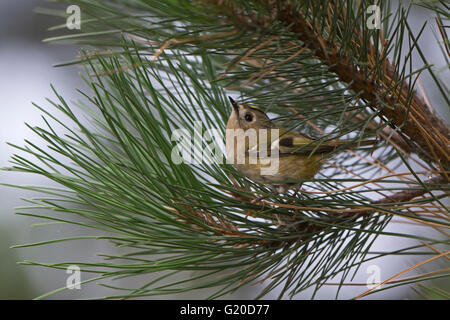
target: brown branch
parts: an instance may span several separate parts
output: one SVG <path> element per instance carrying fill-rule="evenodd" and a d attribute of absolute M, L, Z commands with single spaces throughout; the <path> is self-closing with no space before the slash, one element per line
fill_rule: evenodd
<path fill-rule="evenodd" d="M 302 239 L 308 234 L 317 234 L 333 225 L 349 219 L 356 219 L 362 217 L 367 217 L 376 212 L 390 213 L 380 208 L 371 208 L 358 209 L 353 209 L 343 210 L 336 212 L 336 209 L 318 208 L 320 211 L 332 213 L 328 222 L 321 218 L 321 223 L 307 222 L 298 224 L 295 231 L 300 233 L 299 239 L 293 239 L 289 241 L 275 241 L 267 242 L 266 245 L 270 247 L 274 247 L 279 246 L 282 242 L 285 244 L 290 244 Z M 411 189 L 395 193 L 386 197 L 370 203 L 371 206 L 384 205 L 389 205 L 401 207 L 404 203 L 412 200 L 418 197 L 422 196 L 429 191 L 425 188 L 420 189 L 412 188 Z M 448 180 L 443 176 L 440 175 L 425 181 L 423 185 L 446 184 Z M 285 207 L 295 210 L 300 210 L 306 208 L 296 206 L 276 203 L 266 202 L 265 206 L 268 204 L 276 206 Z M 328 223 L 325 225 L 322 223 L 324 222 Z"/>
<path fill-rule="evenodd" d="M 296 242 L 303 240 L 310 234 L 317 234 L 337 224 L 350 220 L 354 220 L 363 217 L 369 217 L 376 212 L 380 212 L 388 215 L 393 213 L 387 211 L 399 208 L 410 209 L 410 206 L 405 206 L 405 202 L 408 202 L 429 192 L 426 188 L 410 188 L 410 189 L 395 193 L 370 203 L 365 207 L 361 208 L 361 206 L 343 210 L 341 209 L 310 207 L 300 206 L 293 204 L 279 203 L 263 200 L 255 202 L 253 198 L 248 198 L 228 190 L 222 190 L 231 194 L 235 199 L 262 206 L 260 210 L 264 210 L 267 206 L 276 207 L 292 210 L 294 212 L 293 216 L 281 220 L 279 227 L 288 229 L 300 235 L 296 238 L 267 241 L 256 241 L 260 244 L 269 248 L 274 248 L 282 246 L 288 246 Z M 299 222 L 295 218 L 299 211 L 317 211 L 330 213 L 328 218 L 323 216 L 316 222 L 312 221 L 305 221 Z M 423 182 L 424 186 L 430 186 L 438 184 L 447 184 L 445 176 L 439 175 Z M 234 229 L 233 235 L 246 234 Z M 279 220 L 279 215 L 273 213 L 273 216 Z M 433 226 L 442 226 L 434 223 L 427 223 Z M 371 207 L 381 205 L 377 208 Z M 235 183 L 236 188 L 240 188 Z M 411 218 L 413 221 L 418 219 Z"/>
<path fill-rule="evenodd" d="M 446 166 L 450 165 L 450 157 L 447 143 L 450 139 L 450 130 L 435 114 L 430 112 L 422 98 L 414 91 L 412 99 L 409 105 L 410 109 L 409 113 L 407 100 L 409 88 L 406 82 L 401 80 L 390 63 L 386 60 L 387 76 L 393 82 L 401 81 L 400 90 L 389 90 L 390 94 L 386 94 L 392 84 L 383 79 L 368 80 L 365 74 L 355 65 L 350 62 L 350 58 L 339 52 L 336 48 L 339 48 L 337 44 L 331 43 L 321 37 L 313 27 L 309 25 L 301 12 L 295 12 L 289 7 L 284 7 L 280 16 L 285 25 L 291 25 L 290 29 L 297 34 L 299 39 L 304 42 L 305 46 L 312 50 L 322 61 L 328 65 L 329 70 L 337 74 L 342 81 L 348 83 L 350 88 L 356 92 L 360 92 L 362 98 L 375 108 L 402 132 L 427 152 L 431 154 L 435 152 L 437 157 L 436 161 L 442 161 Z M 421 132 L 421 125 L 433 140 L 430 144 L 426 139 L 425 133 Z M 425 122 L 416 121 L 420 117 Z"/>
<path fill-rule="evenodd" d="M 426 189 L 410 189 L 404 191 L 398 192 L 392 195 L 380 200 L 374 202 L 374 204 L 384 204 L 404 202 L 409 201 L 413 199 L 423 195 L 428 192 Z M 447 182 L 444 177 L 439 175 L 428 180 L 424 182 L 425 185 L 440 184 L 446 184 Z"/>
<path fill-rule="evenodd" d="M 289 3 L 283 1 L 280 5 L 280 10 L 268 0 L 268 8 L 270 13 L 263 17 L 247 12 L 242 12 L 235 7 L 234 3 L 220 0 L 207 0 L 221 10 L 217 12 L 234 23 L 237 29 L 245 29 L 256 32 L 262 29 L 268 29 L 276 18 L 292 32 L 296 34 L 298 40 L 302 41 L 304 47 L 308 49 L 345 83 L 355 92 L 360 93 L 360 97 L 372 108 L 376 110 L 391 123 L 394 128 L 400 132 L 416 145 L 413 151 L 428 161 L 432 161 L 443 171 L 450 166 L 450 153 L 449 149 L 450 129 L 426 104 L 422 98 L 409 86 L 407 82 L 396 73 L 395 69 L 385 57 L 384 64 L 384 75 L 374 71 L 374 65 L 370 72 L 352 62 L 349 56 L 339 50 L 340 45 L 323 37 L 320 29 L 310 23 L 303 12 L 296 11 Z M 362 47 L 360 31 L 355 29 L 356 35 L 355 43 L 358 48 Z M 375 49 L 369 42 L 369 49 L 372 54 L 370 58 L 373 65 Z M 366 75 L 371 73 L 375 75 L 370 78 Z M 446 175 L 448 182 L 450 178 Z M 270 12 L 271 7 L 275 8 Z"/>
<path fill-rule="evenodd" d="M 420 189 L 413 188 L 398 192 L 381 199 L 375 201 L 370 204 L 373 205 L 383 205 L 387 204 L 400 205 L 406 202 L 410 201 L 427 193 L 427 189 L 424 188 Z M 424 185 L 442 184 L 446 184 L 447 182 L 446 178 L 440 175 L 425 181 Z M 374 208 L 370 209 L 366 209 L 359 211 L 355 211 L 348 214 L 343 213 L 343 217 L 348 217 L 354 215 L 366 215 L 378 210 Z"/>

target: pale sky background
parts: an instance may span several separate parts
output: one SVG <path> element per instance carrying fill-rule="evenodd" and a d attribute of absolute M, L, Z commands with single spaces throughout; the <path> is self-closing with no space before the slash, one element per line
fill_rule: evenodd
<path fill-rule="evenodd" d="M 42 124 L 40 113 L 30 102 L 34 102 L 44 107 L 48 107 L 49 103 L 45 101 L 45 97 L 54 98 L 50 88 L 50 83 L 54 84 L 59 93 L 69 101 L 79 98 L 75 88 L 87 89 L 85 85 L 79 77 L 80 68 L 76 67 L 55 68 L 51 65 L 73 59 L 79 49 L 72 46 L 41 43 L 42 38 L 55 35 L 45 29 L 62 21 L 32 13 L 33 7 L 46 5 L 44 1 L 36 0 L 1 0 L 0 5 L 0 167 L 8 166 L 8 161 L 14 150 L 6 142 L 22 145 L 25 138 L 41 143 L 26 126 L 25 122 L 34 125 Z M 17 261 L 30 260 L 45 262 L 72 261 L 96 259 L 95 254 L 111 250 L 106 242 L 82 240 L 84 241 L 20 249 L 9 249 L 11 245 L 21 244 L 73 235 L 88 234 L 85 230 L 70 226 L 41 226 L 33 227 L 32 224 L 44 222 L 35 219 L 14 215 L 15 208 L 26 204 L 20 199 L 35 196 L 29 192 L 0 186 L 0 298 L 32 298 L 49 291 L 65 286 L 67 275 L 64 271 L 18 265 Z M 380 268 L 381 281 L 419 261 L 420 257 L 389 257 L 375 262 Z M 442 67 L 444 63 L 429 25 L 422 38 L 421 45 L 430 62 Z M 38 176 L 28 175 L 0 171 L 0 182 L 13 184 L 38 185 L 49 183 Z M 85 298 L 104 295 L 110 292 L 99 286 L 88 285 L 79 290 L 66 291 L 52 298 Z M 372 250 L 376 251 L 416 244 L 415 240 L 378 238 Z M 448 109 L 438 97 L 434 88 L 428 88 L 426 75 L 422 80 L 427 88 L 431 102 L 436 108 L 441 107 L 438 111 L 449 123 L 450 114 Z M 371 296 L 370 298 L 398 299 L 413 295 L 412 290 L 406 287 L 402 287 Z M 348 287 L 343 289 L 340 298 L 351 298 L 365 290 L 365 287 Z M 226 298 L 252 298 L 257 287 L 247 287 L 236 294 Z M 365 283 L 370 271 L 370 264 L 363 265 L 355 281 Z M 428 18 L 426 10 L 416 9 L 410 16 L 418 22 Z M 420 229 L 392 223 L 386 231 L 393 231 L 406 228 L 412 232 L 421 233 Z M 334 298 L 335 287 L 323 288 L 317 298 Z M 307 291 L 297 298 L 308 298 L 311 292 Z M 176 298 L 195 298 L 191 293 Z M 417 68 L 421 67 L 421 61 L 416 58 Z M 420 24 L 411 24 L 416 31 Z M 267 298 L 277 298 L 276 292 Z"/>

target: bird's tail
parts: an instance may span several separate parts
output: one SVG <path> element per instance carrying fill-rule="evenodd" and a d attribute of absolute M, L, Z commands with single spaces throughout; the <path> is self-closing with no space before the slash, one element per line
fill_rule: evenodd
<path fill-rule="evenodd" d="M 357 141 L 351 140 L 338 140 L 338 146 L 341 146 L 347 144 L 350 146 L 348 147 L 359 147 L 375 145 L 376 144 L 380 142 L 376 140 L 360 140 L 362 141 L 355 140 Z"/>
<path fill-rule="evenodd" d="M 310 143 L 309 145 L 294 152 L 296 154 L 303 154 L 307 155 L 314 154 L 323 154 L 330 153 L 342 146 L 346 146 L 346 148 L 356 148 L 366 146 L 376 145 L 379 142 L 376 140 L 363 140 L 359 141 L 349 140 L 337 140 L 335 141 L 328 141 L 323 143 L 318 146 L 314 143 Z"/>

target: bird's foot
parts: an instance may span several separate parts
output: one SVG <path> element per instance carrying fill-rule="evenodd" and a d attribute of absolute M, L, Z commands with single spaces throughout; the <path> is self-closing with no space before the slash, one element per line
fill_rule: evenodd
<path fill-rule="evenodd" d="M 269 195 L 265 195 L 267 196 L 262 196 L 254 199 L 250 201 L 250 203 L 255 204 L 262 203 L 263 207 L 264 205 L 264 201 L 261 201 L 269 197 Z"/>
<path fill-rule="evenodd" d="M 296 198 L 297 198 L 299 194 L 300 195 L 302 194 L 301 187 L 301 186 L 297 188 L 296 188 L 292 196 L 291 195 L 291 200 L 288 201 L 288 203 L 294 203 Z"/>
<path fill-rule="evenodd" d="M 247 220 L 248 216 L 254 217 L 253 218 L 255 217 L 254 210 L 250 209 L 247 211 L 247 213 L 245 217 Z"/>

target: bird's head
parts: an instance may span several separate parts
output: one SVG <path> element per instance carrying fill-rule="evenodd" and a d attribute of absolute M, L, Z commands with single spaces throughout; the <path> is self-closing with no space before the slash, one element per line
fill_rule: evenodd
<path fill-rule="evenodd" d="M 227 129 L 241 129 L 246 130 L 252 128 L 256 130 L 263 128 L 270 129 L 268 128 L 273 128 L 273 125 L 268 117 L 262 110 L 255 106 L 247 104 L 237 104 L 233 99 L 229 97 L 232 105 L 232 111 L 228 120 Z"/>

